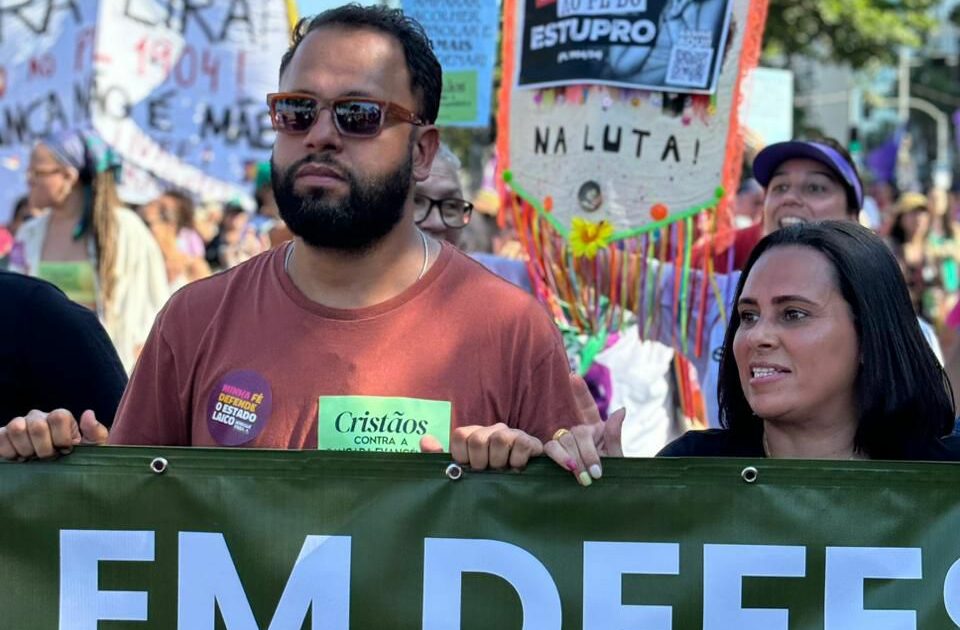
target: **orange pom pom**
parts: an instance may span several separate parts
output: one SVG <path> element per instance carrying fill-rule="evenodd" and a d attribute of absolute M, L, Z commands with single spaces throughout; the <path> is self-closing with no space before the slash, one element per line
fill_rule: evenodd
<path fill-rule="evenodd" d="M 650 211 L 650 216 L 656 221 L 660 221 L 666 219 L 669 213 L 668 207 L 661 203 L 653 205 Z"/>
<path fill-rule="evenodd" d="M 552 212 L 553 208 L 553 200 L 552 196 L 546 196 L 543 202 L 543 206 L 546 212 Z"/>

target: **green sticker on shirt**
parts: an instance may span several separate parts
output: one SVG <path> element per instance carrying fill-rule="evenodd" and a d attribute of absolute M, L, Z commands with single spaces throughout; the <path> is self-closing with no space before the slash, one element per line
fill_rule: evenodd
<path fill-rule="evenodd" d="M 365 396 L 321 396 L 319 400 L 318 437 L 318 448 L 324 450 L 387 452 L 420 452 L 420 438 L 430 434 L 439 441 L 445 451 L 449 451 L 451 412 L 451 403 L 447 401 L 435 401 L 409 398 Z"/>

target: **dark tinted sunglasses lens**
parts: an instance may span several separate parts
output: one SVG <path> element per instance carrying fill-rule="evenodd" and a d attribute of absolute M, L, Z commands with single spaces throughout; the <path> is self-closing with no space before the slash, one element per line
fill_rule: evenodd
<path fill-rule="evenodd" d="M 273 102 L 275 119 L 278 129 L 282 131 L 301 133 L 309 130 L 316 119 L 318 107 L 316 100 L 308 97 L 295 96 L 277 98 Z"/>
<path fill-rule="evenodd" d="M 361 136 L 376 136 L 381 128 L 383 114 L 382 109 L 378 103 L 362 101 L 340 101 L 333 106 L 338 128 L 343 134 Z"/>

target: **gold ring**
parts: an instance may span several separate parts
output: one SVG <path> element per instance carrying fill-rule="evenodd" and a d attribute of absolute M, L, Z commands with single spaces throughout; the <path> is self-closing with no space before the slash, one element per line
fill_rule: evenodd
<path fill-rule="evenodd" d="M 552 441 L 557 441 L 565 435 L 569 434 L 571 432 L 565 428 L 561 428 L 554 433 L 552 437 Z"/>

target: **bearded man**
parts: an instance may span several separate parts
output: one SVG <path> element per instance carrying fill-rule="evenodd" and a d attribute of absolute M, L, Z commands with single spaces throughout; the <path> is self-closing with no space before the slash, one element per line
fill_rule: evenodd
<path fill-rule="evenodd" d="M 267 97 L 277 137 L 271 161 L 274 192 L 279 213 L 296 238 L 227 272 L 188 285 L 174 296 L 159 315 L 125 393 L 110 436 L 88 411 L 78 424 L 68 411 L 37 412 L 13 420 L 0 433 L 0 456 L 11 458 L 47 457 L 81 442 L 151 445 L 235 446 L 280 449 L 449 450 L 456 460 L 476 468 L 522 467 L 556 431 L 579 421 L 562 340 L 545 310 L 532 297 L 495 276 L 448 244 L 433 240 L 416 227 L 413 201 L 415 182 L 427 180 L 439 141 L 435 125 L 441 92 L 441 68 L 420 25 L 396 10 L 350 5 L 301 21 L 280 66 L 279 91 Z"/>

